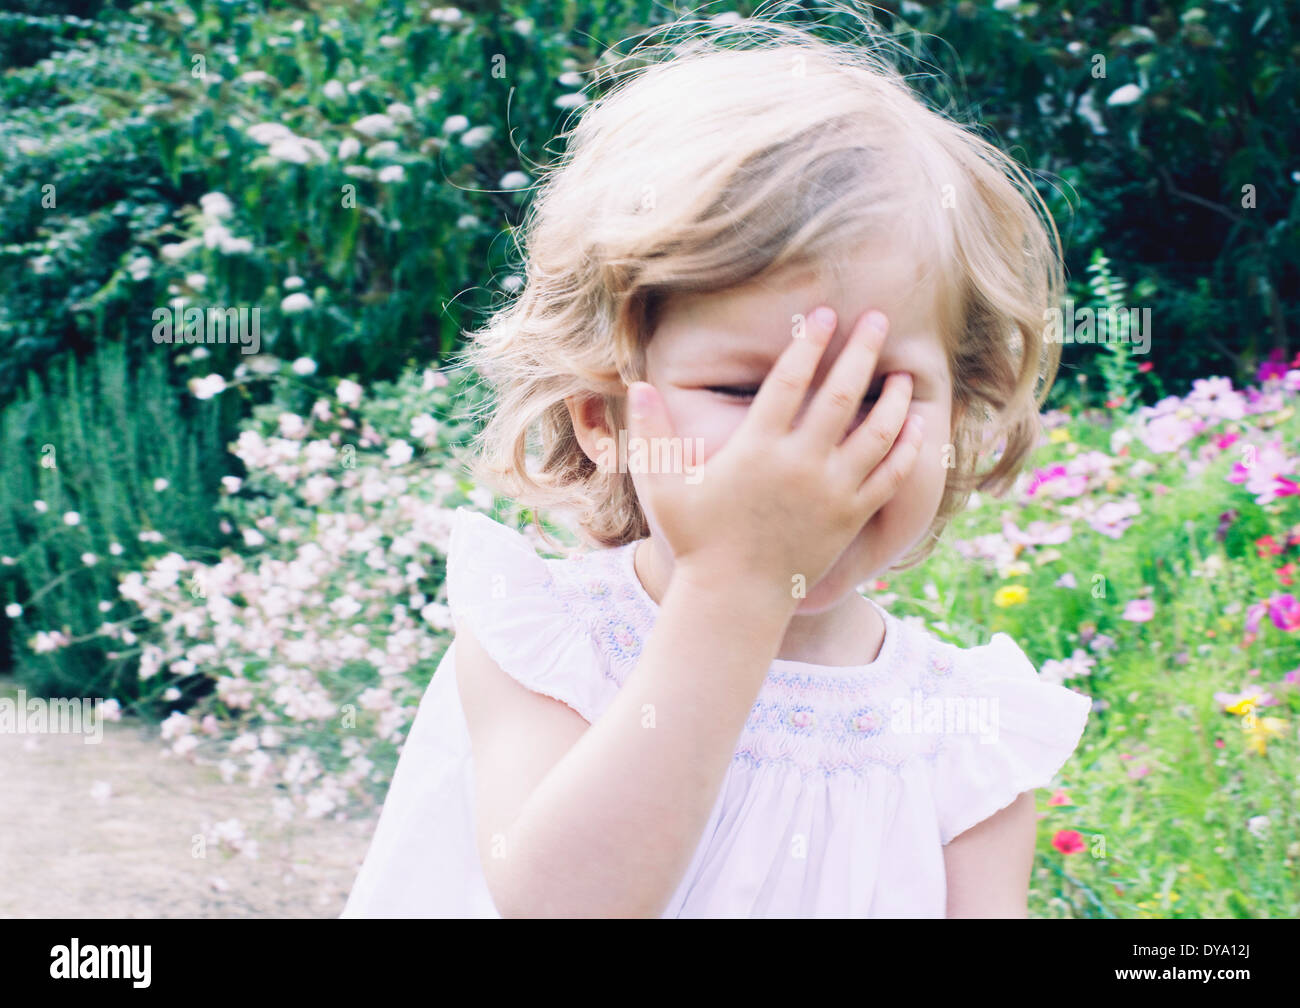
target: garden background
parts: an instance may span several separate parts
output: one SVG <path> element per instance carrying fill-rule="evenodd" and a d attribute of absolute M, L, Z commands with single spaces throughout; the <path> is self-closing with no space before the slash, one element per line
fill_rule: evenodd
<path fill-rule="evenodd" d="M 524 529 L 531 518 L 467 479 L 462 460 L 482 386 L 445 364 L 464 338 L 522 284 L 516 238 L 537 169 L 561 148 L 565 125 L 609 83 L 608 66 L 639 33 L 685 10 L 653 3 L 544 0 L 437 7 L 424 2 L 8 2 L 0 20 L 0 668 L 8 696 L 104 697 L 137 762 L 156 750 L 189 803 L 147 850 L 194 863 L 176 903 L 128 905 L 131 914 L 338 914 L 421 694 L 451 638 L 442 569 L 454 508 L 471 506 Z M 1008 631 L 1047 677 L 1094 699 L 1085 739 L 1041 801 L 1030 915 L 1053 917 L 1293 917 L 1300 913 L 1300 608 L 1293 590 L 1300 544 L 1296 329 L 1300 324 L 1300 44 L 1294 3 L 1262 2 L 962 2 L 883 3 L 881 21 L 914 58 L 915 83 L 935 105 L 970 120 L 1029 168 L 1062 233 L 1072 298 L 1082 308 L 1150 307 L 1152 344 L 1067 344 L 1034 466 L 1003 500 L 976 495 L 927 564 L 874 583 L 873 598 L 964 647 Z M 35 829 L 35 785 L 0 841 L 6 863 L 71 865 L 103 837 L 68 838 L 69 815 L 118 824 L 147 821 L 151 784 L 123 762 L 64 748 L 55 764 L 38 761 L 58 740 L 2 738 L 11 789 L 22 760 L 67 772 L 66 810 Z M 260 346 L 157 344 L 158 310 L 259 308 Z M 332 875 L 305 872 L 302 839 L 340 828 Z M 256 881 L 239 870 L 291 835 L 294 862 Z M 129 890 L 138 835 L 106 869 Z M 15 890 L 0 895 L 0 915 L 44 913 Z M 92 917 L 119 906 L 103 893 L 65 907 Z M 750 15 L 754 4 L 708 5 L 703 16 Z M 234 808 L 274 810 L 257 826 Z"/>

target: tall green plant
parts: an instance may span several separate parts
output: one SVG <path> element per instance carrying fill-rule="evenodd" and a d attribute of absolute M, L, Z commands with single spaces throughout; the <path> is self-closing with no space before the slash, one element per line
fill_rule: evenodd
<path fill-rule="evenodd" d="M 220 537 L 213 513 L 221 477 L 231 466 L 223 445 L 236 401 L 198 401 L 174 387 L 167 356 L 154 352 L 138 367 L 129 367 L 123 343 L 106 343 L 82 363 L 71 353 L 43 379 L 31 375 L 25 394 L 0 412 L 0 599 L 4 600 L 15 674 L 32 693 L 62 696 L 115 696 L 125 702 L 139 697 L 139 683 L 130 679 L 131 658 L 109 652 L 93 634 L 102 624 L 129 616 L 133 609 L 117 597 L 117 575 L 140 567 L 145 560 L 185 544 L 191 552 L 217 547 Z M 69 646 L 48 649 L 52 633 L 68 638 Z M 116 600 L 101 610 L 100 600 Z"/>

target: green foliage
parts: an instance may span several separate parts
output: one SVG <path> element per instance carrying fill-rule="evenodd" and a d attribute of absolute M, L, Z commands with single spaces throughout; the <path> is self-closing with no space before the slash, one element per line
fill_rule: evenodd
<path fill-rule="evenodd" d="M 139 693 L 122 657 L 114 658 L 94 634 L 105 623 L 120 619 L 131 609 L 116 595 L 117 575 L 176 545 L 200 551 L 220 541 L 212 516 L 219 476 L 225 472 L 222 410 L 236 403 L 198 402 L 175 392 L 166 358 L 155 353 L 138 368 L 129 367 L 122 343 L 106 343 L 84 363 L 66 354 L 43 380 L 31 375 L 25 392 L 0 413 L 0 599 L 24 607 L 19 619 L 0 621 L 13 637 L 14 672 L 33 695 L 135 698 Z M 64 634 L 70 646 L 48 651 L 33 648 L 28 638 L 37 631 Z"/>

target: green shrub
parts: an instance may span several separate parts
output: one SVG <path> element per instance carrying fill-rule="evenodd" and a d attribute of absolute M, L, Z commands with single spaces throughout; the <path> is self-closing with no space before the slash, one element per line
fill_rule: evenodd
<path fill-rule="evenodd" d="M 0 412 L 0 599 L 23 607 L 17 620 L 0 620 L 11 636 L 15 675 L 30 692 L 40 695 L 135 698 L 139 692 L 123 658 L 113 659 L 96 631 L 130 610 L 116 593 L 117 575 L 178 544 L 201 553 L 222 541 L 212 514 L 221 475 L 226 472 L 223 428 L 239 405 L 232 401 L 200 402 L 175 391 L 168 358 L 155 352 L 138 368 L 129 367 L 123 344 L 106 342 L 83 364 L 69 353 L 42 379 L 32 375 L 25 393 Z M 44 651 L 45 637 L 33 648 L 29 642 L 38 632 L 64 635 L 69 646 Z"/>

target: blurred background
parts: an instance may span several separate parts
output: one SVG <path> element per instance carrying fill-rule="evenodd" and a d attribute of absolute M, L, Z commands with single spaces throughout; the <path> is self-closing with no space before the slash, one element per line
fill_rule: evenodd
<path fill-rule="evenodd" d="M 0 830 L 0 855 L 33 885 L 0 893 L 3 916 L 335 915 L 343 904 L 419 698 L 451 638 L 442 571 L 453 509 L 467 505 L 523 527 L 533 517 L 468 480 L 463 453 L 483 391 L 444 364 L 464 337 L 523 283 L 517 237 L 537 168 L 563 149 L 561 134 L 610 81 L 604 69 L 642 33 L 690 9 L 661 3 L 546 0 L 439 7 L 421 2 L 58 2 L 6 0 L 0 21 L 0 696 L 108 698 L 109 733 L 98 748 L 11 730 L 0 737 L 0 800 L 21 811 Z M 1086 740 L 1042 799 L 1033 916 L 1294 916 L 1300 912 L 1299 605 L 1290 589 L 1300 542 L 1297 441 L 1300 305 L 1300 13 L 1293 2 L 958 2 L 882 3 L 875 13 L 913 62 L 902 68 L 932 104 L 972 123 L 1026 166 L 1062 234 L 1073 304 L 1090 310 L 1149 308 L 1149 349 L 1123 342 L 1065 345 L 1036 465 L 1005 500 L 975 498 L 926 565 L 872 584 L 872 597 L 965 647 L 1011 632 L 1046 677 L 1094 698 Z M 812 5 L 786 4 L 777 18 L 853 34 L 857 25 Z M 54 903 L 41 881 L 51 871 L 98 881 Z M 702 18 L 749 17 L 755 4 L 698 6 Z M 216 315 L 230 339 L 199 342 Z"/>

